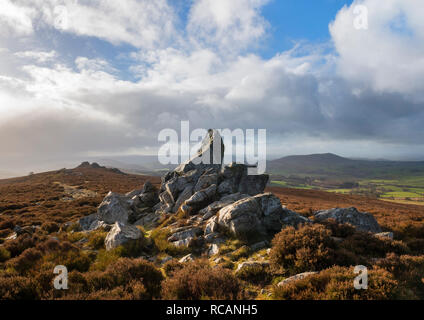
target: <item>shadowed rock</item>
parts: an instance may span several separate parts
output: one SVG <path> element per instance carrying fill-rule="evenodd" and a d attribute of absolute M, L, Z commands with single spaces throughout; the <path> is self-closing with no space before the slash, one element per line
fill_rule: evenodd
<path fill-rule="evenodd" d="M 326 210 L 319 211 L 315 213 L 315 221 L 322 221 L 330 219 L 334 219 L 337 223 L 342 224 L 350 224 L 356 227 L 358 230 L 375 233 L 379 233 L 382 231 L 379 225 L 375 219 L 370 213 L 358 211 L 356 208 L 353 207 L 349 208 L 337 208 Z"/>

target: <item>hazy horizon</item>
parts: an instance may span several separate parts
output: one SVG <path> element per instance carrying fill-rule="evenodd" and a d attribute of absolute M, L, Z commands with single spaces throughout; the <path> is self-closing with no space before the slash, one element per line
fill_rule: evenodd
<path fill-rule="evenodd" d="M 61 160 L 53 160 L 51 163 L 42 165 L 25 165 L 17 167 L 12 167 L 14 170 L 7 170 L 2 167 L 0 170 L 0 179 L 4 179 L 18 177 L 28 175 L 30 172 L 37 173 L 59 170 L 63 168 L 72 169 L 76 167 L 82 163 L 87 161 L 91 163 L 95 162 L 108 167 L 117 167 L 121 164 L 128 166 L 138 166 L 142 169 L 150 170 L 150 167 L 145 165 L 154 165 L 152 164 L 160 165 L 156 155 L 127 155 L 125 156 L 108 156 L 90 157 L 70 159 L 59 161 Z M 357 157 L 343 156 L 339 154 L 335 154 L 335 155 L 350 159 L 357 160 L 383 161 L 402 161 L 423 162 L 424 158 L 377 158 Z M 326 154 L 324 153 L 309 153 L 305 154 L 295 154 L 273 155 L 267 155 L 267 161 L 270 161 L 289 156 L 303 156 L 319 154 Z M 115 161 L 117 165 L 114 164 Z"/>

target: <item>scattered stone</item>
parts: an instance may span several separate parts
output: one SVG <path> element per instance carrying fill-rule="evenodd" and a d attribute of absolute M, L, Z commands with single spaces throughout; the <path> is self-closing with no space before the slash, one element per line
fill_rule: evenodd
<path fill-rule="evenodd" d="M 164 264 L 169 261 L 173 259 L 173 257 L 169 256 L 167 256 L 163 258 L 162 259 L 160 262 L 162 264 Z"/>
<path fill-rule="evenodd" d="M 190 237 L 180 240 L 171 242 L 174 246 L 179 247 L 189 247 L 189 246 L 192 242 L 194 239 L 194 237 Z"/>
<path fill-rule="evenodd" d="M 120 222 L 116 222 L 113 227 L 109 232 L 106 237 L 105 242 L 106 250 L 110 250 L 119 246 L 131 240 L 136 240 L 142 238 L 142 233 L 137 227 L 129 225 L 125 225 Z"/>
<path fill-rule="evenodd" d="M 183 240 L 189 238 L 193 238 L 201 234 L 203 229 L 195 227 L 197 228 L 191 228 L 183 231 L 177 232 L 171 235 L 168 239 L 168 241 L 172 242 L 174 241 Z"/>
<path fill-rule="evenodd" d="M 97 216 L 96 214 L 92 214 L 85 217 L 79 219 L 77 223 L 79 224 L 82 230 L 88 230 L 93 223 L 93 222 L 97 220 Z"/>
<path fill-rule="evenodd" d="M 7 240 L 13 240 L 17 239 L 18 236 L 16 232 L 13 232 L 11 235 L 4 239 Z"/>
<path fill-rule="evenodd" d="M 269 267 L 270 263 L 267 261 L 247 261 L 245 262 L 239 263 L 235 272 L 236 275 L 248 269 L 253 268 L 264 268 Z"/>
<path fill-rule="evenodd" d="M 350 224 L 354 226 L 359 230 L 367 232 L 378 233 L 382 232 L 381 228 L 375 219 L 370 213 L 358 211 L 356 208 L 352 207 L 350 208 L 337 208 L 326 210 L 319 211 L 315 213 L 315 221 L 319 222 L 324 220 L 333 219 L 340 224 Z"/>
<path fill-rule="evenodd" d="M 22 228 L 18 225 L 16 225 L 13 230 L 18 236 L 23 233 L 23 232 Z"/>
<path fill-rule="evenodd" d="M 95 220 L 91 225 L 89 228 L 89 231 L 94 231 L 99 229 L 102 228 L 106 231 L 110 231 L 112 227 L 112 225 L 107 224 L 103 221 Z"/>
<path fill-rule="evenodd" d="M 300 280 L 310 276 L 319 273 L 317 272 L 305 272 L 303 273 L 297 274 L 286 279 L 278 283 L 278 286 L 283 286 L 298 280 Z"/>
<path fill-rule="evenodd" d="M 219 264 L 225 262 L 225 259 L 222 257 L 217 257 L 219 258 L 216 258 L 212 261 L 216 264 Z"/>
<path fill-rule="evenodd" d="M 376 233 L 375 236 L 378 237 L 383 238 L 387 238 L 392 240 L 394 239 L 394 235 L 393 232 L 382 232 L 380 233 Z"/>
<path fill-rule="evenodd" d="M 212 256 L 218 254 L 219 252 L 219 248 L 217 244 L 210 244 L 208 250 L 208 256 Z"/>
<path fill-rule="evenodd" d="M 190 262 L 194 260 L 194 258 L 193 254 L 189 254 L 185 256 L 180 259 L 179 262 L 182 263 Z"/>

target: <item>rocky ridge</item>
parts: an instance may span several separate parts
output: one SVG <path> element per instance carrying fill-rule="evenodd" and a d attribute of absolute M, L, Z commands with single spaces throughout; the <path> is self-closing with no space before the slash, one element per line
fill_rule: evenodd
<path fill-rule="evenodd" d="M 277 232 L 286 226 L 297 226 L 333 218 L 338 223 L 349 223 L 364 231 L 380 233 L 381 229 L 372 215 L 350 208 L 343 209 L 339 208 L 316 212 L 313 220 L 304 217 L 282 205 L 279 198 L 271 193 L 264 193 L 269 177 L 265 174 L 259 175 L 248 175 L 248 165 L 233 163 L 223 166 L 219 164 L 205 164 L 200 161 L 203 152 L 213 152 L 211 142 L 208 149 L 203 148 L 201 153 L 162 177 L 161 187 L 157 188 L 147 181 L 141 189 L 130 191 L 125 195 L 109 192 L 99 206 L 96 213 L 78 220 L 81 229 L 89 232 L 102 228 L 109 232 L 105 241 L 106 250 L 110 250 L 128 241 L 143 237 L 137 226 L 149 229 L 161 226 L 169 233 L 167 240 L 176 247 L 196 247 L 198 253 L 209 256 L 216 255 L 219 251 L 219 246 L 230 238 L 243 239 L 253 247 L 263 248 L 269 246 L 269 242 Z M 166 225 L 161 225 L 171 217 L 175 217 L 175 221 Z M 204 140 L 203 146 L 208 145 Z"/>

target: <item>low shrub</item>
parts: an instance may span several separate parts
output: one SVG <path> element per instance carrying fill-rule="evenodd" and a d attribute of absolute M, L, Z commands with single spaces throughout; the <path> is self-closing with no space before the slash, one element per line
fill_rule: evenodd
<path fill-rule="evenodd" d="M 334 249 L 335 244 L 331 237 L 331 231 L 320 225 L 306 225 L 297 230 L 293 227 L 284 228 L 281 232 L 276 235 L 272 241 L 272 247 L 269 255 L 272 264 L 275 269 L 282 269 L 282 272 L 292 274 L 308 271 L 322 270 L 335 264 L 336 257 Z"/>
<path fill-rule="evenodd" d="M 29 248 L 35 247 L 36 246 L 38 242 L 42 241 L 42 239 L 36 235 L 32 236 L 26 233 L 19 236 L 14 240 L 7 241 L 4 245 L 4 248 L 8 250 L 10 253 L 12 258 L 18 256 L 24 251 Z"/>
<path fill-rule="evenodd" d="M 380 268 L 375 268 L 368 271 L 368 289 L 364 290 L 355 289 L 354 284 L 354 279 L 358 275 L 354 273 L 354 267 L 344 267 L 336 266 L 322 271 L 318 274 L 280 286 L 274 286 L 273 294 L 273 298 L 279 300 L 387 300 L 394 299 L 398 294 L 397 289 L 398 283 L 389 272 Z"/>
<path fill-rule="evenodd" d="M 29 248 L 24 251 L 21 255 L 12 259 L 7 262 L 7 266 L 12 268 L 18 272 L 18 273 L 23 274 L 27 273 L 32 268 L 34 268 L 36 263 L 40 260 L 42 256 L 42 252 L 35 248 Z"/>
<path fill-rule="evenodd" d="M 59 231 L 60 227 L 59 224 L 58 224 L 54 222 L 45 222 L 41 225 L 41 229 L 45 231 L 50 234 L 51 233 L 53 233 Z"/>
<path fill-rule="evenodd" d="M 379 257 L 385 257 L 387 253 L 393 252 L 399 254 L 404 254 L 409 253 L 409 249 L 407 245 L 401 241 L 398 241 L 385 238 L 377 237 L 370 233 L 358 231 L 348 237 L 343 241 L 339 245 L 340 248 L 343 248 L 351 252 L 355 255 L 365 257 L 370 257 L 374 258 Z"/>
<path fill-rule="evenodd" d="M 107 232 L 101 231 L 95 231 L 91 232 L 88 238 L 88 245 L 94 249 L 96 249 L 96 250 L 104 248 L 104 242 L 107 235 Z"/>
<path fill-rule="evenodd" d="M 220 246 L 220 254 L 224 254 L 235 251 L 236 250 L 245 245 L 245 242 L 242 241 L 238 239 L 227 239 L 225 243 Z"/>
<path fill-rule="evenodd" d="M 262 284 L 262 285 L 266 284 L 270 282 L 272 278 L 272 274 L 269 267 L 267 266 L 262 266 L 258 265 L 256 266 L 252 266 L 243 268 L 243 269 L 238 272 L 237 273 L 237 277 L 248 282 L 256 284 Z"/>
<path fill-rule="evenodd" d="M 99 250 L 97 254 L 96 258 L 90 267 L 91 272 L 92 271 L 104 271 L 111 264 L 115 262 L 121 258 L 122 257 L 120 248 L 115 248 L 117 249 L 110 250 L 108 251 L 104 249 Z"/>
<path fill-rule="evenodd" d="M 0 247 L 0 263 L 4 262 L 10 259 L 11 256 L 9 251 L 6 249 L 2 247 Z"/>
<path fill-rule="evenodd" d="M 386 258 L 379 260 L 376 265 L 388 271 L 394 275 L 395 279 L 399 281 L 400 298 L 405 299 L 424 299 L 424 256 L 414 256 L 404 255 L 400 256 L 392 253 L 386 256 Z"/>
<path fill-rule="evenodd" d="M 156 248 L 159 252 L 163 252 L 171 256 L 181 256 L 190 253 L 190 249 L 186 247 L 177 247 L 168 241 L 167 239 L 169 236 L 169 232 L 166 231 L 158 228 L 152 232 L 150 237 L 154 242 Z"/>
<path fill-rule="evenodd" d="M 172 273 L 183 268 L 184 266 L 184 264 L 179 262 L 175 260 L 169 260 L 171 261 L 167 261 L 163 266 L 163 269 L 165 273 L 165 275 L 169 277 L 170 275 L 171 277 Z"/>
<path fill-rule="evenodd" d="M 10 220 L 5 220 L 7 221 L 1 221 L 0 224 L 0 230 L 9 229 L 13 229 L 15 227 L 15 223 L 14 222 Z"/>
<path fill-rule="evenodd" d="M 29 278 L 24 277 L 20 276 L 0 276 L 0 300 L 35 300 L 40 298 L 38 294 L 37 287 L 36 283 Z"/>
<path fill-rule="evenodd" d="M 231 271 L 218 267 L 211 268 L 207 261 L 202 261 L 198 260 L 184 265 L 184 267 L 173 272 L 171 277 L 167 278 L 162 285 L 162 298 L 167 299 L 197 300 L 204 299 L 236 299 L 242 297 L 242 286 L 238 279 L 233 275 Z"/>
<path fill-rule="evenodd" d="M 104 290 L 112 290 L 121 287 L 125 291 L 131 293 L 134 289 L 138 295 L 143 294 L 137 298 L 150 299 L 160 297 L 161 284 L 163 277 L 162 273 L 151 263 L 142 259 L 137 259 L 121 258 L 108 266 L 104 272 L 96 271 L 90 272 L 84 275 L 90 292 L 94 292 Z M 143 287 L 136 285 L 138 281 Z"/>
<path fill-rule="evenodd" d="M 238 261 L 239 259 L 248 257 L 250 253 L 250 249 L 247 245 L 243 246 L 231 253 L 231 260 L 234 261 Z"/>

